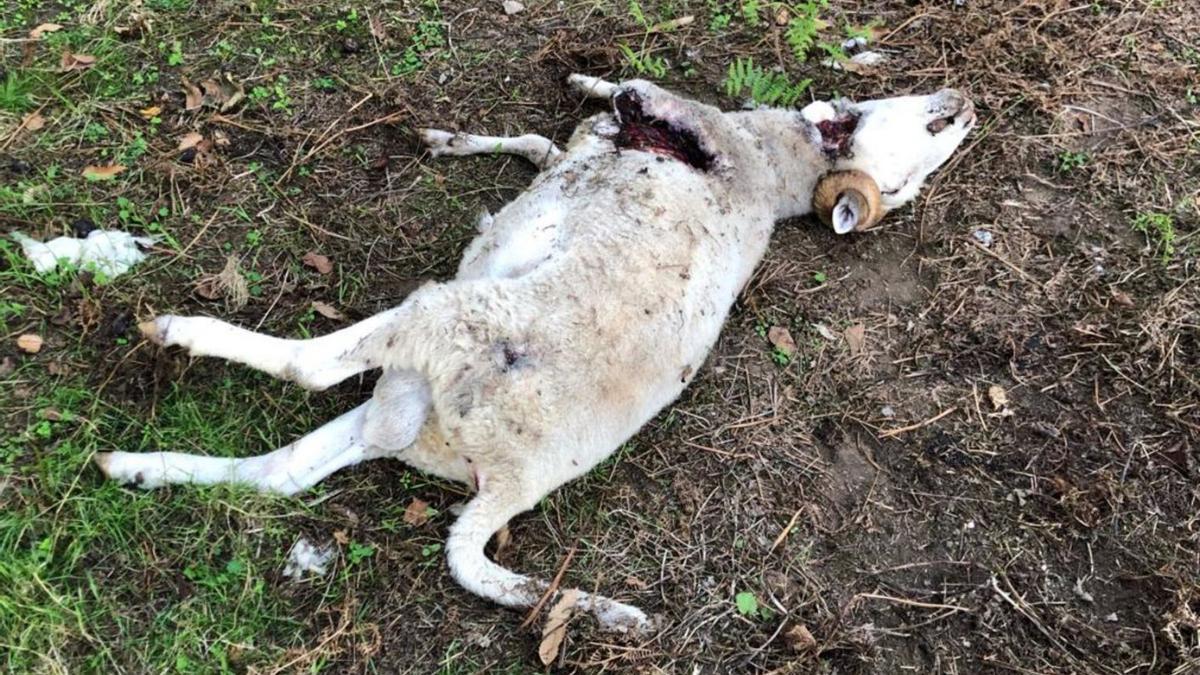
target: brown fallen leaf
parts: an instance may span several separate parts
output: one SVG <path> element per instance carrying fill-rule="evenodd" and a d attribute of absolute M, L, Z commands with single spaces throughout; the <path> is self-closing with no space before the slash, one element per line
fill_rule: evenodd
<path fill-rule="evenodd" d="M 187 78 L 182 78 L 181 83 L 185 96 L 185 111 L 191 111 L 198 110 L 203 105 L 204 99 L 204 95 L 200 88 L 193 84 Z"/>
<path fill-rule="evenodd" d="M 125 170 L 125 166 L 118 164 L 102 166 L 90 165 L 85 167 L 81 173 L 86 178 L 90 180 L 110 180 Z"/>
<path fill-rule="evenodd" d="M 28 353 L 33 354 L 40 352 L 43 347 L 44 342 L 41 336 L 34 334 L 22 334 L 16 339 L 16 344 L 19 349 Z"/>
<path fill-rule="evenodd" d="M 1112 298 L 1116 303 L 1126 307 L 1134 307 L 1135 304 L 1132 298 L 1129 294 L 1113 288 L 1112 293 Z"/>
<path fill-rule="evenodd" d="M 144 119 L 149 120 L 159 115 L 162 111 L 161 106 L 152 106 L 139 110 L 139 113 Z"/>
<path fill-rule="evenodd" d="M 845 329 L 844 334 L 851 356 L 857 356 L 862 352 L 865 344 L 865 326 L 860 323 Z"/>
<path fill-rule="evenodd" d="M 781 352 L 788 356 L 794 355 L 797 347 L 795 342 L 788 329 L 784 327 L 774 326 L 768 330 L 767 336 L 770 343 Z"/>
<path fill-rule="evenodd" d="M 73 53 L 69 51 L 63 51 L 60 61 L 60 69 L 65 72 L 71 71 L 84 70 L 93 66 L 96 61 L 96 57 L 91 55 Z"/>
<path fill-rule="evenodd" d="M 45 125 L 45 118 L 37 112 L 33 112 L 24 116 L 21 123 L 20 128 L 26 131 L 33 132 L 42 129 Z"/>
<path fill-rule="evenodd" d="M 429 506 L 427 502 L 414 497 L 406 508 L 403 515 L 404 522 L 415 527 L 425 524 L 429 519 Z"/>
<path fill-rule="evenodd" d="M 998 385 L 991 385 L 988 390 L 988 394 L 993 406 L 997 410 L 1007 408 L 1009 403 L 1006 392 L 1003 388 Z"/>
<path fill-rule="evenodd" d="M 797 652 L 803 652 L 811 650 L 817 646 L 817 642 L 805 624 L 797 624 L 783 634 L 783 636 L 791 649 Z"/>
<path fill-rule="evenodd" d="M 234 82 L 231 75 L 226 74 L 224 83 L 219 79 L 209 78 L 200 83 L 199 88 L 202 94 L 200 103 L 214 105 L 221 112 L 225 112 L 241 101 L 245 97 L 244 86 L 240 83 Z"/>
<path fill-rule="evenodd" d="M 341 545 L 347 545 L 350 540 L 348 533 L 344 530 L 338 530 L 334 532 L 333 536 L 336 542 Z"/>
<path fill-rule="evenodd" d="M 195 292 L 202 297 L 211 300 L 224 297 L 231 308 L 239 309 L 245 306 L 249 298 L 249 285 L 244 276 L 240 273 L 237 256 L 229 255 L 226 260 L 225 266 L 220 273 L 205 277 L 198 281 L 195 287 Z"/>
<path fill-rule="evenodd" d="M 10 356 L 4 356 L 0 361 L 0 377 L 4 377 L 15 371 L 16 367 L 16 360 Z"/>
<path fill-rule="evenodd" d="M 326 275 L 332 272 L 333 265 L 329 258 L 313 251 L 309 251 L 302 257 L 302 263 L 316 270 L 319 274 Z"/>
<path fill-rule="evenodd" d="M 499 529 L 495 534 L 496 544 L 496 548 L 493 557 L 498 559 L 504 554 L 511 544 L 512 538 L 511 532 L 507 524 Z"/>
<path fill-rule="evenodd" d="M 199 87 L 203 94 L 205 101 L 211 101 L 219 106 L 225 103 L 228 99 L 228 94 L 217 80 L 210 78 L 200 82 Z"/>
<path fill-rule="evenodd" d="M 376 39 L 381 42 L 386 42 L 388 38 L 386 28 L 381 18 L 378 13 L 370 15 L 369 26 L 370 34 Z"/>
<path fill-rule="evenodd" d="M 61 30 L 64 26 L 54 23 L 42 23 L 29 31 L 28 35 L 31 40 L 40 40 L 45 34 Z"/>
<path fill-rule="evenodd" d="M 568 622 L 572 617 L 579 598 L 579 591 L 574 588 L 564 591 L 559 601 L 549 610 L 546 622 L 543 627 L 542 638 L 538 652 L 542 664 L 547 666 L 554 662 L 558 655 L 562 643 L 565 637 Z"/>
<path fill-rule="evenodd" d="M 180 152 L 195 147 L 201 143 L 204 139 L 203 135 L 194 131 L 188 133 L 181 137 L 177 148 Z"/>
<path fill-rule="evenodd" d="M 322 301 L 312 301 L 311 305 L 313 310 L 319 314 L 329 319 L 336 321 L 345 321 L 345 315 L 331 305 Z"/>
<path fill-rule="evenodd" d="M 644 590 L 649 586 L 646 582 L 635 576 L 630 575 L 625 580 L 626 585 L 639 590 Z"/>

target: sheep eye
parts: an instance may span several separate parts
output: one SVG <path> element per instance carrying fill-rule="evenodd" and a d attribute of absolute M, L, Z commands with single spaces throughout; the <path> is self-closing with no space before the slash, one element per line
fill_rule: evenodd
<path fill-rule="evenodd" d="M 947 128 L 950 124 L 950 118 L 939 118 L 929 123 L 926 128 L 930 133 L 935 135 Z"/>

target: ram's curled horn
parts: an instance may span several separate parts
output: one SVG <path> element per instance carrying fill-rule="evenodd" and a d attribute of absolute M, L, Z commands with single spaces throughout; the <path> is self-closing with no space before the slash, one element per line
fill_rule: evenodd
<path fill-rule="evenodd" d="M 866 173 L 854 170 L 829 173 L 819 180 L 813 195 L 813 209 L 823 223 L 833 226 L 842 234 L 851 230 L 840 230 L 834 221 L 834 210 L 840 201 L 852 207 L 853 211 L 858 214 L 857 222 L 851 229 L 858 231 L 869 230 L 880 221 L 884 214 L 880 190 L 877 183 Z"/>

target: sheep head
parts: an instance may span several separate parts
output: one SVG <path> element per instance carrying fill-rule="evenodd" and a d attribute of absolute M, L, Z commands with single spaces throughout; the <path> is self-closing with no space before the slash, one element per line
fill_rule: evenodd
<path fill-rule="evenodd" d="M 817 101 L 805 107 L 800 113 L 809 127 L 811 140 L 820 150 L 828 165 L 813 194 L 812 207 L 820 219 L 833 227 L 840 234 L 869 229 L 878 223 L 883 214 L 904 204 L 916 196 L 928 176 L 947 160 L 975 125 L 976 117 L 973 105 L 961 92 L 945 89 L 927 96 L 906 96 L 855 103 L 844 99 L 829 102 Z"/>

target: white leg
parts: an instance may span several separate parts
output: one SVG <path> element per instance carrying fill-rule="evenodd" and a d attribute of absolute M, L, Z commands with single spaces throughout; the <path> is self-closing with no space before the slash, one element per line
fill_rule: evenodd
<path fill-rule="evenodd" d="M 422 140 L 428 147 L 434 157 L 446 155 L 459 156 L 500 153 L 521 156 L 543 169 L 553 165 L 561 155 L 561 150 L 555 146 L 551 140 L 535 134 L 528 134 L 517 137 L 501 137 L 454 133 L 433 129 L 421 129 L 420 134 Z"/>
<path fill-rule="evenodd" d="M 141 324 L 139 328 L 147 338 L 163 346 L 181 346 L 195 356 L 212 356 L 240 363 L 314 390 L 324 389 L 354 375 L 379 366 L 378 362 L 357 352 L 354 348 L 378 329 L 400 318 L 401 307 L 373 316 L 352 326 L 325 336 L 307 340 L 277 338 L 248 330 L 209 317 L 184 317 L 165 315 Z"/>
<path fill-rule="evenodd" d="M 149 489 L 168 484 L 190 483 L 195 484 L 239 483 L 249 485 L 263 492 L 294 494 L 310 487 L 337 470 L 375 456 L 362 438 L 360 430 L 367 406 L 363 404 L 288 445 L 268 454 L 246 458 L 221 458 L 170 452 L 130 453 L 126 452 L 96 453 L 94 460 L 105 474 L 111 479 Z"/>
<path fill-rule="evenodd" d="M 578 74 L 571 74 L 568 78 L 568 83 L 577 90 L 589 97 L 605 99 L 610 99 L 617 93 L 619 85 L 606 81 L 600 78 Z"/>
<path fill-rule="evenodd" d="M 548 587 L 546 582 L 529 578 L 502 567 L 486 557 L 484 548 L 491 536 L 514 516 L 534 506 L 522 499 L 517 491 L 507 491 L 504 486 L 487 482 L 479 495 L 469 502 L 459 518 L 451 528 L 446 547 L 448 565 L 455 579 L 468 591 L 510 607 L 529 607 L 535 604 Z M 578 607 L 593 613 L 603 628 L 614 631 L 644 633 L 651 629 L 651 623 L 643 612 L 635 607 L 592 594 L 581 593 Z"/>

